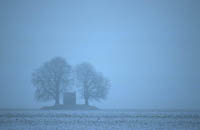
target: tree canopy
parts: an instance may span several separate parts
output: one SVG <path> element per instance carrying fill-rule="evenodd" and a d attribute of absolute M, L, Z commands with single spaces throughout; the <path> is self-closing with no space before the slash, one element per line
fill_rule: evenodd
<path fill-rule="evenodd" d="M 76 81 L 78 85 L 77 85 L 80 91 L 82 98 L 84 98 L 86 106 L 87 105 L 89 104 L 89 101 L 94 100 L 99 101 L 106 98 L 108 91 L 111 85 L 110 86 L 110 81 L 106 78 L 100 73 L 95 70 L 95 69 L 91 64 L 87 63 L 83 63 L 76 66 Z"/>
<path fill-rule="evenodd" d="M 38 101 L 44 101 L 55 100 L 55 105 L 59 104 L 59 100 L 61 92 L 63 92 L 69 84 L 70 79 L 71 67 L 65 60 L 64 58 L 60 57 L 56 57 L 46 62 L 32 73 L 32 82 L 33 84 L 36 88 L 35 96 Z"/>

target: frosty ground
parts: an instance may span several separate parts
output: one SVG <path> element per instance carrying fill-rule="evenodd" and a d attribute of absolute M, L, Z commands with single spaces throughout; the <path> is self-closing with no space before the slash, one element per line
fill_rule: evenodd
<path fill-rule="evenodd" d="M 106 110 L 84 111 L 58 111 L 28 110 L 0 110 L 0 130 L 170 130 L 200 130 L 200 111 L 167 111 L 145 110 Z"/>

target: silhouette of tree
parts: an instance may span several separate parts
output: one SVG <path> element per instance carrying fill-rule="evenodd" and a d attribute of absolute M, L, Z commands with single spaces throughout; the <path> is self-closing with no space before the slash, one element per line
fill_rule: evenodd
<path fill-rule="evenodd" d="M 110 86 L 110 81 L 104 77 L 101 73 L 96 72 L 94 68 L 91 64 L 87 63 L 83 63 L 78 65 L 77 65 L 75 69 L 76 73 L 76 81 L 78 85 L 76 86 L 79 88 L 82 99 L 83 97 L 85 101 L 86 106 L 87 105 L 89 105 L 89 102 L 90 100 L 101 101 L 101 100 L 106 98 L 108 91 L 111 85 Z"/>
<path fill-rule="evenodd" d="M 36 87 L 35 96 L 38 101 L 44 101 L 55 100 L 55 105 L 58 105 L 61 92 L 63 92 L 69 84 L 70 78 L 71 69 L 70 65 L 66 62 L 64 58 L 60 57 L 56 57 L 46 62 L 40 67 L 32 73 L 32 82 L 35 87 Z"/>

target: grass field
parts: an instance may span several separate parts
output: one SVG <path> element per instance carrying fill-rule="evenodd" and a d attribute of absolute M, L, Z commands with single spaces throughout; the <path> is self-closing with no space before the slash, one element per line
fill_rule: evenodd
<path fill-rule="evenodd" d="M 200 130 L 200 112 L 196 111 L 157 111 L 153 110 L 149 111 L 131 110 L 106 110 L 84 111 L 56 111 L 28 110 L 0 110 L 0 130 Z"/>

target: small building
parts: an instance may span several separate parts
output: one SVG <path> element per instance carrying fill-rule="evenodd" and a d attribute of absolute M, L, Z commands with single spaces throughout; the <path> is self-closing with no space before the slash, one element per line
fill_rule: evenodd
<path fill-rule="evenodd" d="M 69 106 L 77 105 L 76 104 L 76 92 L 66 92 L 64 93 L 63 94 L 63 104 Z"/>

